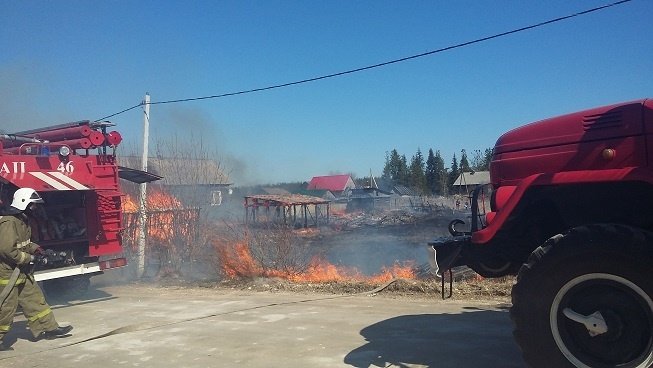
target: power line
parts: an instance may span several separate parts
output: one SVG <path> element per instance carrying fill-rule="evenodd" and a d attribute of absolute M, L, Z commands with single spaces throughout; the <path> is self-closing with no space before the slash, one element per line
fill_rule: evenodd
<path fill-rule="evenodd" d="M 508 31 L 449 46 L 434 50 L 414 55 L 379 63 L 349 70 L 291 82 L 273 85 L 265 87 L 213 95 L 155 102 L 150 102 L 150 105 L 167 104 L 213 99 L 258 92 L 287 87 L 342 76 L 399 63 L 455 49 L 464 47 L 502 37 L 544 26 L 606 9 L 632 1 L 633 0 L 623 0 L 564 16 Z M 97 120 L 104 120 L 131 110 L 143 105 L 143 102 L 137 105 Z"/>
<path fill-rule="evenodd" d="M 104 117 L 96 120 L 94 121 L 97 122 L 103 120 L 105 120 L 112 117 L 129 111 L 139 107 L 143 105 L 144 103 L 142 102 L 138 104 L 131 107 L 115 113 Z"/>

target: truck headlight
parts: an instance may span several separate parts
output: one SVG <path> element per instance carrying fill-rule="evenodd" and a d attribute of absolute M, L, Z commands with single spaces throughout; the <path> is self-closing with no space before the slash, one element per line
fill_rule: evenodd
<path fill-rule="evenodd" d="M 67 157 L 70 153 L 71 150 L 70 149 L 68 146 L 61 146 L 59 149 L 59 155 L 64 156 L 62 157 Z"/>

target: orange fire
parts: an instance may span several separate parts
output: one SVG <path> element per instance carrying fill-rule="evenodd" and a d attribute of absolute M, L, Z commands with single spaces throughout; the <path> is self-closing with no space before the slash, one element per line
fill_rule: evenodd
<path fill-rule="evenodd" d="M 178 209 L 182 206 L 181 202 L 176 198 L 162 191 L 148 191 L 147 196 L 147 210 L 150 211 L 174 209 Z M 124 212 L 129 213 L 134 213 L 139 211 L 139 207 L 138 200 L 133 200 L 130 195 L 125 195 L 122 203 Z"/>
<path fill-rule="evenodd" d="M 148 213 L 148 236 L 155 239 L 162 240 L 169 240 L 173 238 L 175 231 L 175 216 L 171 213 L 166 213 L 166 211 L 174 210 L 182 208 L 182 203 L 175 197 L 161 191 L 151 191 L 147 193 L 147 203 L 146 210 Z M 124 212 L 128 214 L 136 214 L 139 210 L 138 200 L 133 200 L 129 195 L 125 195 L 122 204 Z M 176 225 L 179 226 L 179 220 Z"/>
<path fill-rule="evenodd" d="M 396 263 L 390 267 L 384 267 L 378 275 L 366 276 L 362 274 L 355 268 L 342 267 L 334 265 L 319 257 L 314 257 L 309 263 L 306 271 L 300 272 L 285 271 L 276 269 L 270 270 L 264 270 L 253 258 L 246 243 L 242 242 L 234 245 L 221 244 L 215 247 L 220 259 L 223 273 L 229 278 L 250 277 L 279 277 L 295 282 L 319 282 L 346 281 L 356 281 L 374 283 L 382 283 L 397 278 L 415 279 L 414 265 L 411 261 L 403 264 Z"/>
<path fill-rule="evenodd" d="M 238 277 L 250 277 L 263 274 L 263 270 L 258 266 L 252 257 L 246 244 L 242 243 L 238 243 L 231 247 L 219 246 L 221 247 L 215 247 L 222 262 L 223 272 L 229 277 L 233 278 Z"/>

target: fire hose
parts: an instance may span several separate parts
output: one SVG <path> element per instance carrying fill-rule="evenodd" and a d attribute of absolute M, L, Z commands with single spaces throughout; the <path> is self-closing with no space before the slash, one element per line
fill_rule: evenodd
<path fill-rule="evenodd" d="M 17 266 L 13 271 L 9 279 L 7 284 L 0 293 L 0 307 L 3 305 L 7 297 L 13 288 L 17 280 L 20 273 L 20 270 Z"/>

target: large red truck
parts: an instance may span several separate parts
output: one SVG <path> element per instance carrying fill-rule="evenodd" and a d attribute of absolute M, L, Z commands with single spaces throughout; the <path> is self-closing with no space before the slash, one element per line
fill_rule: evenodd
<path fill-rule="evenodd" d="M 10 134 L 0 134 L 0 197 L 3 205 L 8 205 L 15 190 L 22 187 L 34 188 L 46 202 L 39 211 L 31 215 L 32 239 L 43 248 L 48 256 L 47 264 L 38 268 L 35 274 L 36 281 L 45 281 L 46 292 L 50 284 L 65 292 L 83 292 L 88 286 L 90 277 L 101 273 L 105 270 L 125 266 L 126 262 L 121 242 L 122 218 L 120 176 L 134 177 L 134 171 L 119 167 L 116 162 L 116 148 L 122 139 L 117 131 L 106 132 L 113 123 L 103 122 L 80 121 Z M 145 172 L 139 178 L 148 177 Z"/>
<path fill-rule="evenodd" d="M 491 184 L 475 190 L 471 198 L 472 210 L 469 227 L 461 230 L 464 220 L 454 220 L 449 227 L 452 237 L 437 239 L 430 243 L 434 252 L 432 265 L 441 274 L 455 266 L 467 265 L 485 278 L 519 274 L 512 291 L 511 317 L 514 324 L 514 336 L 527 363 L 534 367 L 650 367 L 653 362 L 653 99 L 642 99 L 578 112 L 528 124 L 504 134 L 496 142 L 490 167 Z"/>

